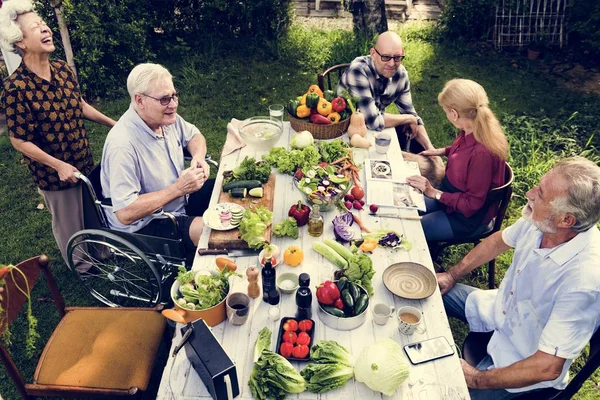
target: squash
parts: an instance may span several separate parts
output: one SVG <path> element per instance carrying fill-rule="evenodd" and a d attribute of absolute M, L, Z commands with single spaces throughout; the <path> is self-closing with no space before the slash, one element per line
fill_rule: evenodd
<path fill-rule="evenodd" d="M 357 133 L 354 133 L 350 138 L 350 145 L 354 147 L 361 148 L 368 148 L 372 146 L 372 143 L 368 140 Z"/>
<path fill-rule="evenodd" d="M 350 119 L 350 124 L 347 131 L 348 136 L 351 138 L 356 134 L 359 134 L 363 139 L 366 135 L 367 129 L 365 122 L 365 119 L 363 114 L 356 110 L 351 100 L 349 98 L 347 102 L 352 112 Z"/>

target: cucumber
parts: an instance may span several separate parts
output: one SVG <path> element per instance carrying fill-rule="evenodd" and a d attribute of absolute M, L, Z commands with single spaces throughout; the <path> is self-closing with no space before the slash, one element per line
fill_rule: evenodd
<path fill-rule="evenodd" d="M 323 243 L 330 247 L 343 257 L 347 261 L 353 254 L 350 250 L 346 248 L 341 244 L 334 240 L 330 239 L 326 239 Z"/>
<path fill-rule="evenodd" d="M 229 191 L 229 192 L 232 197 L 237 198 L 242 198 L 246 197 L 247 191 L 247 189 L 245 188 L 234 188 Z"/>
<path fill-rule="evenodd" d="M 253 197 L 260 198 L 262 198 L 264 193 L 264 191 L 262 187 L 256 187 L 258 188 L 253 188 L 249 190 L 248 194 Z"/>
<path fill-rule="evenodd" d="M 347 310 L 353 310 L 355 305 L 354 299 L 352 297 L 348 289 L 344 289 L 341 293 L 341 297 L 342 301 L 344 304 L 344 309 Z"/>
<path fill-rule="evenodd" d="M 248 190 L 262 186 L 261 182 L 257 180 L 243 180 L 239 181 L 236 181 L 225 184 L 222 189 L 224 192 L 228 192 L 232 190 L 233 189 L 240 188 L 244 188 Z"/>
<path fill-rule="evenodd" d="M 342 269 L 348 268 L 348 262 L 340 255 L 334 250 L 330 247 L 320 242 L 314 242 L 312 243 L 313 250 L 322 255 L 337 266 Z"/>
<path fill-rule="evenodd" d="M 355 315 L 359 315 L 361 313 L 367 308 L 369 299 L 367 294 L 361 294 L 357 301 L 356 301 L 354 305 L 354 309 Z"/>
<path fill-rule="evenodd" d="M 337 282 L 337 285 L 340 292 L 346 288 L 348 281 L 349 280 L 345 277 L 341 277 Z"/>
<path fill-rule="evenodd" d="M 329 306 L 321 305 L 321 306 L 325 312 L 326 312 L 337 317 L 346 317 L 345 313 L 343 311 L 331 306 Z"/>
<path fill-rule="evenodd" d="M 350 294 L 355 302 L 357 301 L 361 294 L 361 292 L 358 286 L 355 284 L 351 282 L 348 282 L 348 289 Z"/>

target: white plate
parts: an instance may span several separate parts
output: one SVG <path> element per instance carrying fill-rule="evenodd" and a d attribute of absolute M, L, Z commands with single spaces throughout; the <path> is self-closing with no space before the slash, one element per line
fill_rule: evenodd
<path fill-rule="evenodd" d="M 220 203 L 213 207 L 206 210 L 203 216 L 204 223 L 210 228 L 214 230 L 224 231 L 233 229 L 239 226 L 239 222 L 231 224 L 230 220 L 223 223 L 220 217 L 221 212 L 231 212 L 235 210 L 241 210 L 243 214 L 245 208 L 237 204 L 231 203 Z"/>

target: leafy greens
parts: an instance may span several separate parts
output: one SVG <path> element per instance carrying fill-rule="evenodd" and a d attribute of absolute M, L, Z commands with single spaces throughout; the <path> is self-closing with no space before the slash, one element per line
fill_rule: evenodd
<path fill-rule="evenodd" d="M 334 341 L 320 341 L 312 347 L 310 352 L 311 362 L 301 372 L 302 377 L 306 380 L 307 389 L 312 392 L 317 393 L 322 393 L 342 386 L 354 376 L 350 354 L 348 350 Z"/>
<path fill-rule="evenodd" d="M 276 169 L 279 173 L 286 174 L 292 174 L 299 168 L 308 168 L 318 164 L 320 160 L 320 155 L 317 149 L 312 145 L 310 145 L 301 150 L 300 149 L 296 149 L 289 151 L 282 147 L 275 147 L 270 150 L 269 153 L 263 156 L 263 160 Z"/>
<path fill-rule="evenodd" d="M 246 180 L 258 180 L 265 184 L 268 180 L 271 172 L 271 168 L 269 164 L 264 162 L 257 162 L 253 157 L 245 157 L 241 163 L 231 171 L 225 171 L 223 174 L 223 184 L 225 184 L 233 181 Z"/>
<path fill-rule="evenodd" d="M 267 349 L 263 349 L 251 372 L 248 384 L 254 399 L 263 400 L 268 398 L 280 400 L 284 399 L 287 393 L 302 393 L 306 388 L 306 383 L 304 379 L 295 369 L 290 362 L 280 355 L 273 352 Z"/>
<path fill-rule="evenodd" d="M 255 249 L 261 249 L 266 243 L 264 233 L 266 229 L 271 222 L 273 213 L 264 206 L 260 206 L 253 210 L 247 208 L 240 223 L 239 228 L 240 235 L 243 240 L 247 242 L 249 247 Z"/>
<path fill-rule="evenodd" d="M 296 220 L 292 217 L 288 217 L 287 219 L 280 222 L 273 227 L 273 234 L 278 237 L 289 236 L 295 239 L 299 238 L 299 229 Z"/>

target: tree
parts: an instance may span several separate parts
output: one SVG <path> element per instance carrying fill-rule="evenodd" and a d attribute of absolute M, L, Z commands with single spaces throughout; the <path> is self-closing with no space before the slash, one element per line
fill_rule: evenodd
<path fill-rule="evenodd" d="M 377 34 L 382 33 L 388 30 L 387 17 L 385 7 L 385 0 L 345 0 L 346 9 L 352 13 L 354 29 L 357 33 L 364 36 L 371 37 Z"/>

